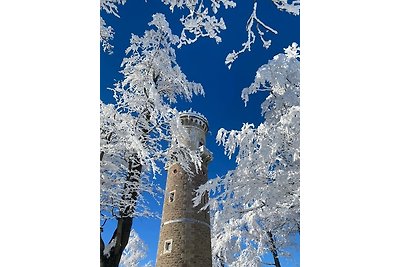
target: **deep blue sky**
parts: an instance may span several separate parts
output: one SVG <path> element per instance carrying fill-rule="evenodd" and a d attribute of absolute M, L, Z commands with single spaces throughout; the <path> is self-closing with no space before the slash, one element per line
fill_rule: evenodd
<path fill-rule="evenodd" d="M 268 25 L 279 32 L 277 36 L 269 32 L 266 37 L 272 38 L 272 44 L 268 50 L 263 49 L 259 40 L 253 45 L 252 50 L 241 55 L 235 62 L 229 70 L 224 63 L 226 55 L 233 50 L 241 50 L 241 45 L 247 38 L 245 27 L 248 17 L 252 11 L 252 1 L 239 1 L 236 8 L 227 10 L 221 9 L 217 15 L 223 14 L 227 29 L 221 33 L 223 42 L 218 44 L 213 40 L 204 38 L 191 45 L 176 50 L 178 63 L 188 79 L 202 84 L 206 93 L 205 97 L 194 97 L 191 103 L 179 103 L 177 107 L 181 111 L 190 108 L 205 115 L 209 120 L 210 132 L 207 138 L 207 147 L 214 153 L 214 159 L 209 168 L 209 178 L 224 174 L 228 170 L 234 168 L 234 161 L 227 158 L 223 153 L 223 148 L 215 144 L 215 137 L 219 128 L 232 129 L 240 129 L 244 121 L 257 124 L 262 121 L 260 105 L 262 101 L 266 97 L 266 93 L 258 93 L 251 96 L 247 108 L 240 97 L 242 89 L 250 85 L 254 79 L 256 70 L 262 65 L 293 42 L 299 43 L 300 35 L 299 18 L 277 10 L 270 0 L 259 3 L 258 16 Z M 119 72 L 124 52 L 128 46 L 131 33 L 142 36 L 145 30 L 149 29 L 148 23 L 151 19 L 152 14 L 159 12 L 165 14 L 172 30 L 175 34 L 179 35 L 181 30 L 179 19 L 183 13 L 176 8 L 173 15 L 167 6 L 163 5 L 160 0 L 138 1 L 128 0 L 124 6 L 119 7 L 120 18 L 101 13 L 107 23 L 113 27 L 116 33 L 113 42 L 115 52 L 111 55 L 102 52 L 100 56 L 101 99 L 105 102 L 112 101 L 111 94 L 107 87 L 111 87 L 115 81 L 121 79 Z M 155 262 L 160 222 L 159 220 L 152 219 L 134 218 L 134 228 L 149 247 L 148 260 Z M 164 188 L 166 173 L 158 180 Z M 295 263 L 282 266 L 295 266 L 299 263 L 297 250 Z M 161 206 L 154 205 L 154 209 L 161 213 Z M 106 229 L 105 238 L 110 234 Z M 109 224 L 110 230 L 113 224 Z"/>

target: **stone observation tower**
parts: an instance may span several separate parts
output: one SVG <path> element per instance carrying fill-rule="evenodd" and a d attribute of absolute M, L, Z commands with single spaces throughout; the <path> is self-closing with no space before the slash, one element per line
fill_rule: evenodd
<path fill-rule="evenodd" d="M 208 164 L 212 159 L 212 154 L 205 148 L 205 138 L 208 131 L 208 121 L 203 115 L 190 111 L 181 113 L 180 118 L 184 126 L 188 131 L 190 137 L 189 140 L 181 140 L 191 149 L 201 149 L 203 161 L 202 168 L 197 174 L 194 170 L 194 176 L 190 177 L 176 162 L 170 162 L 166 167 L 168 172 L 163 209 L 161 228 L 157 254 L 156 267 L 212 267 L 211 252 L 210 219 L 208 210 L 204 211 L 199 211 L 201 207 L 193 207 L 192 198 L 195 196 L 194 189 L 208 180 L 207 173 L 207 168 Z M 202 203 L 206 202 L 208 196 L 203 196 Z"/>

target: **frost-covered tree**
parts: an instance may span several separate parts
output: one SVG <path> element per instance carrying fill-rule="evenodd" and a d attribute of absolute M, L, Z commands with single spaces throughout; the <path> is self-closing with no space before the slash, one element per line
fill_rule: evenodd
<path fill-rule="evenodd" d="M 114 36 L 114 29 L 110 26 L 108 26 L 102 16 L 100 16 L 100 42 L 102 46 L 104 52 L 106 52 L 110 54 L 112 54 L 113 45 L 110 44 L 110 41 L 113 40 Z M 118 11 L 118 6 L 116 5 L 124 5 L 126 2 L 126 0 L 100 0 L 100 11 L 105 11 L 105 12 L 113 15 L 119 18 Z"/>
<path fill-rule="evenodd" d="M 113 89 L 115 104 L 101 104 L 101 149 L 100 153 L 101 167 L 101 212 L 103 220 L 116 219 L 118 224 L 107 246 L 100 237 L 100 249 L 101 267 L 118 266 L 124 249 L 129 241 L 133 217 L 140 215 L 149 216 L 150 212 L 146 208 L 144 193 L 156 196 L 160 189 L 154 184 L 153 179 L 160 171 L 159 166 L 171 157 L 178 161 L 182 167 L 188 170 L 193 163 L 197 166 L 201 166 L 201 157 L 199 151 L 191 151 L 179 143 L 177 136 L 187 134 L 182 126 L 176 109 L 171 106 L 180 98 L 190 101 L 193 95 L 204 94 L 202 86 L 193 82 L 189 82 L 177 63 L 174 48 L 177 44 L 179 38 L 173 35 L 163 14 L 155 14 L 149 25 L 155 28 L 145 32 L 143 37 L 132 35 L 129 46 L 126 50 L 127 57 L 122 60 L 122 73 L 124 77 L 121 81 L 116 83 Z"/>
<path fill-rule="evenodd" d="M 230 158 L 236 153 L 236 168 L 227 172 L 224 176 L 213 179 L 199 188 L 195 204 L 199 204 L 202 195 L 211 192 L 212 197 L 207 205 L 213 213 L 212 232 L 213 261 L 215 266 L 258 266 L 262 265 L 261 257 L 266 253 L 271 253 L 276 267 L 280 267 L 279 254 L 284 255 L 284 249 L 289 245 L 294 234 L 299 233 L 300 221 L 299 189 L 300 153 L 300 79 L 299 70 L 300 64 L 297 44 L 293 44 L 257 70 L 254 82 L 242 91 L 242 97 L 247 105 L 249 95 L 261 91 L 268 91 L 269 93 L 262 105 L 263 122 L 257 126 L 246 122 L 240 130 L 230 130 L 220 129 L 217 135 L 217 141 L 224 146 L 225 152 Z"/>

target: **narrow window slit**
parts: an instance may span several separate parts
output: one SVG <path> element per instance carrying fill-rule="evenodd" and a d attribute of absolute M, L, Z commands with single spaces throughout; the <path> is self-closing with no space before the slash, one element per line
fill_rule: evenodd
<path fill-rule="evenodd" d="M 175 189 L 174 191 L 169 192 L 169 202 L 173 202 L 175 198 L 175 191 L 176 193 Z"/>

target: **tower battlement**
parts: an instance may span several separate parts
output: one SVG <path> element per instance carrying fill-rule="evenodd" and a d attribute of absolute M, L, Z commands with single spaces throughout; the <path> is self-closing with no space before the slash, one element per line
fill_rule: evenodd
<path fill-rule="evenodd" d="M 179 137 L 181 144 L 183 144 L 187 147 L 193 150 L 205 148 L 206 136 L 209 130 L 208 121 L 205 116 L 197 112 L 191 110 L 185 111 L 180 113 L 179 117 L 184 128 L 186 129 L 187 135 L 183 135 Z"/>
<path fill-rule="evenodd" d="M 208 121 L 205 116 L 197 112 L 196 112 L 189 110 L 190 111 L 185 111 L 180 113 L 180 117 L 183 125 L 188 126 L 192 126 L 200 128 L 206 133 L 207 133 L 209 129 L 208 125 Z"/>

